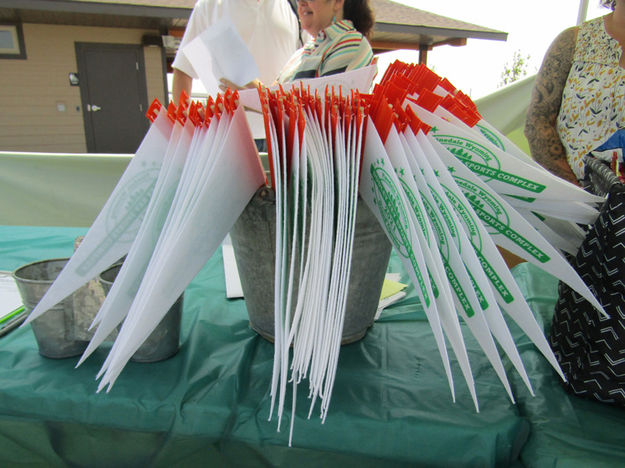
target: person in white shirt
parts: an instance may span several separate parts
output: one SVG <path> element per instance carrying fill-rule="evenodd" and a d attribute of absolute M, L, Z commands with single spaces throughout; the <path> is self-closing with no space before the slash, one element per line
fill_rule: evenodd
<path fill-rule="evenodd" d="M 177 102 L 182 90 L 191 95 L 192 83 L 198 76 L 192 65 L 181 51 L 186 45 L 221 18 L 227 15 L 248 47 L 257 64 L 260 74 L 259 78 L 264 82 L 273 82 L 286 63 L 299 46 L 299 31 L 298 20 L 288 0 L 198 0 L 191 15 L 177 54 L 173 63 L 173 101 Z M 261 115 L 246 113 L 255 139 L 264 138 L 264 129 Z"/>

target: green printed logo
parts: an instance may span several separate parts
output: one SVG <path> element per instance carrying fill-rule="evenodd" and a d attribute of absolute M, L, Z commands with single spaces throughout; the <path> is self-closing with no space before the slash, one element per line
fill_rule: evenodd
<path fill-rule="evenodd" d="M 422 211 L 419 206 L 416 196 L 405 181 L 403 176 L 405 175 L 403 170 L 398 172 L 398 178 L 414 212 L 428 246 L 431 247 L 431 240 L 429 237 L 429 233 L 427 229 L 426 220 Z M 436 284 L 428 268 L 428 275 L 432 289 L 432 292 L 435 298 L 438 298 L 439 294 L 438 286 Z"/>
<path fill-rule="evenodd" d="M 458 226 L 456 226 L 451 213 L 443 198 L 429 185 L 428 186 L 433 198 L 438 207 L 452 238 L 457 239 L 456 242 L 459 252 L 461 248 L 458 237 Z"/>
<path fill-rule="evenodd" d="M 446 274 L 449 280 L 450 285 L 456 294 L 459 301 L 463 309 L 468 317 L 473 317 L 475 313 L 458 279 L 454 273 L 447 260 L 444 256 L 443 261 Z"/>
<path fill-rule="evenodd" d="M 156 183 L 159 171 L 159 167 L 154 167 L 143 170 L 127 181 L 123 186 L 119 188 L 114 199 L 111 200 L 111 206 L 107 220 L 106 218 L 107 231 L 111 232 L 116 241 L 123 242 L 128 242 L 133 240 L 136 235 Z"/>
<path fill-rule="evenodd" d="M 407 197 L 414 212 L 422 232 L 427 242 L 428 246 L 431 246 L 431 239 L 429 238 L 429 234 L 424 214 L 420 208 L 418 201 L 415 195 L 408 185 L 400 175 L 399 179 L 401 183 L 403 190 Z"/>
<path fill-rule="evenodd" d="M 135 238 L 155 186 L 159 171 L 159 167 L 154 167 L 143 170 L 130 179 L 122 186 L 118 188 L 115 197 L 110 200 L 110 206 L 108 212 L 108 217 L 105 222 L 108 234 L 94 250 L 76 269 L 77 274 L 86 274 L 98 260 L 115 244 L 119 242 L 124 243 L 130 242 Z"/>
<path fill-rule="evenodd" d="M 431 299 L 427 291 L 425 281 L 417 263 L 411 243 L 407 233 L 409 226 L 409 219 L 402 203 L 400 194 L 392 179 L 383 167 L 383 160 L 378 160 L 377 165 L 373 164 L 369 167 L 373 183 L 372 188 L 375 203 L 379 210 L 388 234 L 391 238 L 392 242 L 399 254 L 406 258 L 408 258 L 412 265 L 417 278 L 418 286 L 422 294 L 426 307 L 431 306 Z"/>
<path fill-rule="evenodd" d="M 476 161 L 486 165 L 491 168 L 498 170 L 500 169 L 500 162 L 491 150 L 478 143 L 466 138 L 449 135 L 443 135 L 439 134 L 434 137 L 453 154 L 464 162 L 463 160 Z"/>
<path fill-rule="evenodd" d="M 491 234 L 502 234 L 542 263 L 549 261 L 550 257 L 522 235 L 510 228 L 510 220 L 503 206 L 493 197 L 487 192 L 478 186 L 463 178 L 454 176 L 456 182 L 473 208 L 478 217 L 485 223 L 487 231 Z"/>
<path fill-rule="evenodd" d="M 471 210 L 468 206 L 466 206 L 460 198 L 456 196 L 454 192 L 443 185 L 446 195 L 454 209 L 456 213 L 462 221 L 465 227 L 465 231 L 471 243 L 475 249 L 480 250 L 483 248 L 482 240 L 476 219 L 475 219 Z"/>
<path fill-rule="evenodd" d="M 463 220 L 465 226 L 465 230 L 479 260 L 483 270 L 493 286 L 494 286 L 506 303 L 510 303 L 515 299 L 495 270 L 482 253 L 484 247 L 482 238 L 479 231 L 477 221 L 474 217 L 471 209 L 464 204 L 461 199 L 454 194 L 451 190 L 444 186 L 447 196 L 459 217 Z"/>
<path fill-rule="evenodd" d="M 443 257 L 448 258 L 450 253 L 449 248 L 446 237 L 445 238 L 443 225 L 435 209 L 425 197 L 422 197 L 422 200 L 427 213 L 435 233 L 437 237 L 439 249 Z"/>
<path fill-rule="evenodd" d="M 488 180 L 495 180 L 536 193 L 540 193 L 545 190 L 546 186 L 536 182 L 505 171 L 501 170 L 500 162 L 492 151 L 480 144 L 468 139 L 464 138 L 447 135 L 434 135 L 436 139 L 448 149 L 451 153 L 468 167 L 471 171 Z"/>
<path fill-rule="evenodd" d="M 477 124 L 476 126 L 480 132 L 487 140 L 500 149 L 505 151 L 505 147 L 501 139 L 493 132 L 489 129 L 481 125 Z"/>
<path fill-rule="evenodd" d="M 473 276 L 467 268 L 467 272 L 474 290 L 478 299 L 478 301 L 482 310 L 483 310 L 487 309 L 489 305 L 482 291 L 479 287 Z"/>
<path fill-rule="evenodd" d="M 483 255 L 481 251 L 476 250 L 476 254 L 479 260 L 483 270 L 489 279 L 491 283 L 499 293 L 503 299 L 507 303 L 511 303 L 514 299 L 514 297 L 510 291 L 506 286 L 503 281 Z"/>

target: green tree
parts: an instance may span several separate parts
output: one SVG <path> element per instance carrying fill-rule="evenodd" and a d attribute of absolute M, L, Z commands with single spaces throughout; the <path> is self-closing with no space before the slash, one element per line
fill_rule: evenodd
<path fill-rule="evenodd" d="M 499 87 L 501 87 L 516 81 L 527 75 L 527 71 L 530 55 L 523 56 L 520 50 L 516 50 L 513 55 L 512 61 L 511 63 L 507 62 L 504 66 Z"/>

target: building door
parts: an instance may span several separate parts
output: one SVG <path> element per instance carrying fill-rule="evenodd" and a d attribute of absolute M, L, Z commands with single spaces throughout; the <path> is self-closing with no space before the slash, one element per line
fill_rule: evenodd
<path fill-rule="evenodd" d="M 89 153 L 135 153 L 150 124 L 145 116 L 147 109 L 147 92 L 144 61 L 142 46 L 136 45 L 88 43 L 76 43 L 76 51 L 87 148 Z"/>

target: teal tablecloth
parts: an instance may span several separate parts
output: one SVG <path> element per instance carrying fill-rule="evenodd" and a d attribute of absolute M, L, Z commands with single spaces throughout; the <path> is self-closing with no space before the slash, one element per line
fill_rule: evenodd
<path fill-rule="evenodd" d="M 518 330 L 514 331 L 538 396 L 533 399 L 513 372 L 509 371 L 518 403 L 514 406 L 473 339 L 467 341 L 481 409 L 477 414 L 458 368 L 454 366 L 457 403 L 453 403 L 429 327 L 411 288 L 406 299 L 386 311 L 362 341 L 342 348 L 331 407 L 326 423 L 321 425 L 316 413 L 307 421 L 308 403 L 305 384 L 299 387 L 293 448 L 287 448 L 288 430 L 276 433 L 276 421 L 267 422 L 270 407 L 269 388 L 273 358 L 273 346 L 249 329 L 244 300 L 226 301 L 221 253 L 217 252 L 186 290 L 180 350 L 171 360 L 150 364 L 129 363 L 110 393 L 96 393 L 96 374 L 107 354 L 104 346 L 76 370 L 76 359 L 50 360 L 40 356 L 30 327 L 19 329 L 0 340 L 0 465 L 92 466 L 418 466 L 506 466 L 518 464 L 553 467 L 561 461 L 579 461 L 581 466 L 595 460 L 606 462 L 624 461 L 625 420 L 623 411 L 565 396 L 553 373 Z M 85 233 L 85 229 L 0 226 L 0 269 L 13 269 L 30 261 L 71 255 L 74 236 Z M 514 271 L 537 313 L 547 316 L 555 298 L 555 279 L 523 264 Z M 392 256 L 390 271 L 403 272 L 397 259 Z M 289 411 L 282 424 L 288 429 Z"/>

